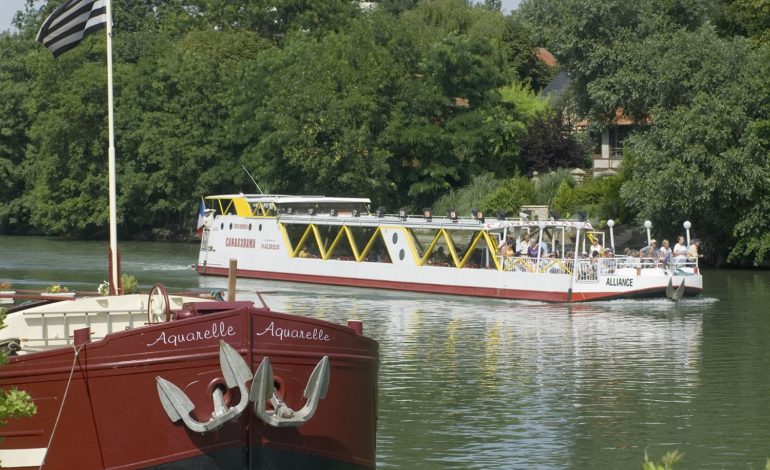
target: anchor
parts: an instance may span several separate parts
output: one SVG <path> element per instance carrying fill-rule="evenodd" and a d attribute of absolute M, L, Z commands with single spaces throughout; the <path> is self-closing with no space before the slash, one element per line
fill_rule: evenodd
<path fill-rule="evenodd" d="M 177 422 L 181 419 L 190 430 L 200 433 L 208 432 L 218 428 L 228 421 L 240 415 L 248 405 L 248 391 L 245 383 L 254 377 L 248 365 L 235 349 L 221 340 L 219 353 L 221 369 L 228 388 L 238 387 L 240 394 L 240 402 L 234 407 L 226 407 L 221 389 L 217 386 L 212 394 L 214 409 L 211 419 L 206 422 L 200 422 L 192 418 L 190 414 L 195 406 L 186 394 L 174 384 L 160 377 L 156 377 L 158 393 L 163 407 L 172 422 Z"/>
<path fill-rule="evenodd" d="M 329 356 L 324 356 L 316 366 L 310 376 L 303 395 L 307 400 L 304 406 L 296 412 L 292 409 L 274 393 L 274 387 L 273 370 L 269 358 L 265 357 L 259 366 L 254 377 L 249 397 L 254 403 L 254 411 L 266 424 L 276 427 L 298 427 L 310 420 L 316 411 L 319 400 L 325 398 L 328 389 L 329 379 Z M 272 412 L 265 409 L 268 396 L 273 407 Z"/>
<path fill-rule="evenodd" d="M 671 300 L 676 301 L 680 300 L 683 296 L 685 291 L 684 284 L 685 286 L 685 281 L 683 278 L 680 285 L 676 290 L 673 287 L 673 283 L 672 278 L 669 278 L 669 282 L 666 291 L 666 296 Z"/>

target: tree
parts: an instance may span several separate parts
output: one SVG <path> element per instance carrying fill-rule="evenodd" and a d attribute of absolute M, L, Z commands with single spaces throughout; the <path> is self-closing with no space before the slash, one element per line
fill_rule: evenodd
<path fill-rule="evenodd" d="M 650 37 L 670 34 L 679 30 L 692 31 L 706 23 L 712 2 L 699 0 L 641 0 L 637 2 L 629 2 L 621 0 L 525 0 L 520 7 L 520 13 L 530 24 L 537 40 L 556 56 L 560 65 L 570 72 L 571 86 L 581 114 L 589 116 L 595 121 L 610 120 L 618 108 L 623 108 L 627 115 L 637 118 L 644 118 L 650 110 L 642 106 L 635 106 L 630 98 L 636 93 L 644 93 L 631 86 L 624 86 L 624 81 L 630 77 L 624 72 L 628 66 L 632 66 L 638 56 L 639 48 L 635 46 Z M 625 90 L 625 95 L 617 90 Z"/>
<path fill-rule="evenodd" d="M 675 35 L 675 45 L 659 62 L 661 70 L 654 70 L 654 76 L 667 76 L 669 64 L 677 64 L 676 77 L 685 74 L 693 78 L 680 84 L 682 102 L 669 107 L 659 104 L 651 113 L 654 126 L 630 140 L 629 178 L 621 189 L 622 197 L 641 219 L 651 219 L 656 226 L 679 231 L 683 220 L 691 220 L 700 237 L 706 241 L 705 250 L 713 254 L 717 263 L 724 261 L 729 253 L 732 261 L 753 254 L 755 264 L 765 260 L 767 245 L 765 234 L 768 220 L 764 213 L 770 192 L 768 121 L 767 84 L 763 77 L 767 72 L 768 47 L 753 49 L 745 39 L 720 39 L 710 27 L 691 33 L 682 32 Z"/>

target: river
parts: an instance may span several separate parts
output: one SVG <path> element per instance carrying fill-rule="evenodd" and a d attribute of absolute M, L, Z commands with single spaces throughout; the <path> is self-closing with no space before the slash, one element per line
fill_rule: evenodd
<path fill-rule="evenodd" d="M 676 469 L 761 469 L 770 453 L 770 273 L 746 271 L 706 271 L 702 296 L 676 303 L 666 300 L 624 300 L 572 305 L 478 299 L 247 280 L 238 280 L 238 298 L 251 300 L 259 289 L 272 309 L 344 323 L 347 319 L 362 319 L 365 333 L 379 341 L 381 349 L 377 466 L 381 468 L 461 469 L 641 469 L 645 451 L 656 460 L 675 448 L 686 455 Z M 76 290 L 94 290 L 106 277 L 106 243 L 65 241 L 45 238 L 0 236 L 0 281 L 11 282 L 16 288 L 36 288 L 57 283 Z M 143 289 L 161 281 L 171 288 L 220 289 L 226 286 L 225 278 L 199 277 L 189 266 L 196 261 L 198 248 L 194 245 L 131 242 L 122 244 L 124 273 L 135 275 Z"/>

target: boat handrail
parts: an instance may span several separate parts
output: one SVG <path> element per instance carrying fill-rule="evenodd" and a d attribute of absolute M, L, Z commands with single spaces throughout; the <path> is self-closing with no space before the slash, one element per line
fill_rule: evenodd
<path fill-rule="evenodd" d="M 79 316 L 77 315 L 85 316 L 103 314 L 113 315 L 116 314 L 130 314 L 139 313 L 146 314 L 146 309 L 142 307 L 138 309 L 117 309 L 101 310 L 95 309 L 71 311 L 63 311 L 59 310 L 51 311 L 24 311 L 21 313 L 25 316 L 33 317 L 40 316 Z"/>

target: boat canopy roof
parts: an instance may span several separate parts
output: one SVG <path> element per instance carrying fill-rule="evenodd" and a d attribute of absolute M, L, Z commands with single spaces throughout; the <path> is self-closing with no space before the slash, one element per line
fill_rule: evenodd
<path fill-rule="evenodd" d="M 292 204 L 348 204 L 352 203 L 359 204 L 371 204 L 370 198 L 333 197 L 319 196 L 276 195 L 268 194 L 242 194 L 237 194 L 206 196 L 207 200 L 229 200 L 242 198 L 246 199 L 249 203 L 272 203 L 278 206 Z"/>

